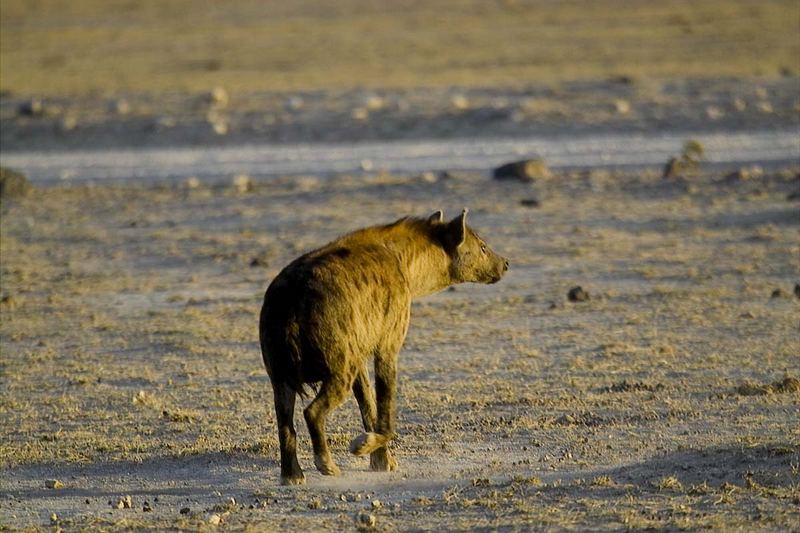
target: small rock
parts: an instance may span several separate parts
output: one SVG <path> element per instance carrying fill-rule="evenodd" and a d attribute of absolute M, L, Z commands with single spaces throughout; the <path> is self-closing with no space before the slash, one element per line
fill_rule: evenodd
<path fill-rule="evenodd" d="M 0 300 L 0 305 L 13 309 L 17 307 L 18 303 L 17 298 L 12 295 L 4 295 Z"/>
<path fill-rule="evenodd" d="M 500 166 L 494 169 L 493 174 L 494 178 L 500 180 L 514 179 L 525 182 L 530 182 L 539 179 L 546 179 L 550 177 L 551 173 L 544 160 L 536 158 L 507 163 Z"/>
<path fill-rule="evenodd" d="M 375 499 L 371 501 L 371 503 L 372 507 L 376 509 L 382 507 L 382 502 L 379 501 L 381 500 Z"/>
<path fill-rule="evenodd" d="M 56 513 L 51 513 L 50 517 L 50 521 L 53 523 L 57 523 L 59 519 Z"/>
<path fill-rule="evenodd" d="M 662 178 L 675 178 L 681 176 L 684 168 L 683 164 L 681 160 L 675 157 L 671 157 L 667 162 L 663 170 L 662 174 Z"/>
<path fill-rule="evenodd" d="M 215 106 L 220 107 L 226 107 L 229 101 L 229 96 L 226 90 L 222 86 L 217 86 L 212 89 L 208 95 L 208 99 L 209 103 Z"/>
<path fill-rule="evenodd" d="M 524 199 L 521 199 L 519 203 L 523 206 L 526 207 L 535 208 L 540 207 L 540 203 L 537 199 L 533 198 L 528 198 Z"/>
<path fill-rule="evenodd" d="M 320 509 L 321 509 L 322 505 L 321 501 L 318 499 L 314 499 L 307 504 L 308 508 L 313 510 Z"/>
<path fill-rule="evenodd" d="M 168 116 L 162 116 L 157 119 L 155 124 L 157 129 L 169 129 L 174 127 L 177 125 L 177 121 L 174 117 Z"/>
<path fill-rule="evenodd" d="M 78 124 L 78 120 L 75 116 L 70 114 L 63 117 L 60 123 L 60 127 L 62 131 L 67 132 L 71 131 L 77 128 Z"/>
<path fill-rule="evenodd" d="M 182 184 L 183 188 L 187 189 L 192 190 L 200 188 L 201 184 L 200 179 L 195 176 L 190 176 L 184 180 Z"/>
<path fill-rule="evenodd" d="M 22 103 L 18 108 L 18 114 L 21 116 L 34 117 L 38 117 L 44 115 L 44 106 L 41 100 L 37 98 L 32 98 L 32 99 Z"/>
<path fill-rule="evenodd" d="M 773 290 L 771 294 L 771 298 L 780 298 L 784 297 L 784 294 L 782 290 L 783 289 L 777 288 Z"/>
<path fill-rule="evenodd" d="M 577 419 L 571 415 L 567 414 L 565 414 L 558 418 L 555 422 L 560 425 L 573 425 L 577 423 Z"/>
<path fill-rule="evenodd" d="M 291 110 L 296 111 L 302 109 L 304 105 L 304 101 L 302 97 L 294 95 L 288 98 L 286 102 L 286 107 Z"/>
<path fill-rule="evenodd" d="M 188 507 L 184 507 L 180 509 L 179 513 L 185 515 L 190 513 L 190 508 Z"/>
<path fill-rule="evenodd" d="M 30 183 L 25 175 L 17 171 L 4 167 L 0 167 L 0 198 L 4 198 L 21 197 L 27 195 L 31 189 Z"/>
<path fill-rule="evenodd" d="M 626 114 L 630 112 L 631 108 L 630 104 L 627 100 L 621 99 L 617 99 L 614 103 L 614 107 L 617 113 L 622 114 Z"/>
<path fill-rule="evenodd" d="M 211 525 L 215 526 L 219 525 L 221 521 L 221 517 L 218 513 L 213 513 L 207 516 L 207 522 Z"/>
<path fill-rule="evenodd" d="M 233 177 L 231 183 L 232 187 L 236 192 L 241 193 L 245 193 L 250 192 L 255 189 L 253 179 L 248 175 L 244 174 L 240 174 Z"/>
<path fill-rule="evenodd" d="M 753 178 L 757 178 L 763 176 L 764 172 L 762 167 L 758 165 L 752 165 L 748 167 L 742 167 L 726 176 L 727 181 L 745 181 Z"/>
<path fill-rule="evenodd" d="M 152 508 L 149 502 L 147 501 L 145 501 L 142 508 L 143 512 L 151 512 L 152 510 Z"/>
<path fill-rule="evenodd" d="M 420 174 L 419 179 L 424 182 L 427 183 L 435 183 L 438 181 L 438 177 L 435 173 L 430 171 L 427 171 Z"/>
<path fill-rule="evenodd" d="M 112 110 L 120 115 L 127 115 L 130 111 L 130 105 L 127 100 L 123 99 L 118 99 L 113 103 Z"/>
<path fill-rule="evenodd" d="M 249 266 L 255 268 L 260 267 L 265 268 L 269 266 L 268 260 L 262 256 L 256 256 L 251 259 Z"/>
<path fill-rule="evenodd" d="M 470 103 L 467 97 L 460 94 L 456 94 L 451 97 L 451 106 L 455 109 L 460 111 L 468 109 L 470 107 Z"/>
<path fill-rule="evenodd" d="M 581 286 L 577 286 L 570 289 L 567 296 L 570 302 L 582 302 L 590 300 L 590 296 L 588 292 L 584 290 Z"/>
<path fill-rule="evenodd" d="M 377 522 L 376 518 L 373 514 L 366 512 L 362 511 L 357 514 L 355 518 L 356 526 L 358 530 L 362 531 L 369 530 L 375 528 Z"/>
<path fill-rule="evenodd" d="M 371 95 L 366 98 L 365 102 L 365 106 L 368 110 L 373 111 L 377 111 L 383 109 L 385 106 L 385 100 L 381 97 L 377 95 Z"/>
<path fill-rule="evenodd" d="M 59 489 L 64 488 L 64 483 L 57 479 L 47 479 L 45 482 L 45 487 L 49 489 Z"/>
<path fill-rule="evenodd" d="M 351 118 L 357 121 L 366 121 L 369 117 L 369 110 L 364 107 L 356 107 L 351 112 Z"/>
<path fill-rule="evenodd" d="M 725 113 L 719 107 L 713 106 L 707 106 L 705 111 L 708 118 L 713 121 L 718 120 L 723 117 Z"/>
<path fill-rule="evenodd" d="M 212 128 L 215 134 L 222 136 L 227 134 L 229 130 L 229 127 L 227 122 L 223 120 L 217 120 L 211 123 Z"/>
<path fill-rule="evenodd" d="M 362 171 L 364 171 L 368 172 L 374 169 L 374 165 L 372 161 L 368 159 L 365 159 L 360 162 L 360 167 Z"/>
<path fill-rule="evenodd" d="M 772 104 L 768 101 L 764 100 L 766 101 L 760 101 L 756 103 L 756 108 L 763 113 L 768 114 L 773 113 L 774 110 Z"/>

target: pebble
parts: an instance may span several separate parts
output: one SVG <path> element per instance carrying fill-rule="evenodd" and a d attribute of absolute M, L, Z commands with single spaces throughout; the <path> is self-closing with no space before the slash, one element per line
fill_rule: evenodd
<path fill-rule="evenodd" d="M 130 111 L 130 105 L 127 100 L 123 99 L 117 99 L 113 105 L 113 109 L 117 114 L 122 115 L 127 115 Z"/>
<path fill-rule="evenodd" d="M 46 479 L 45 484 L 46 488 L 51 489 L 59 489 L 64 488 L 64 483 L 57 479 Z"/>
<path fill-rule="evenodd" d="M 39 98 L 34 98 L 30 100 L 21 104 L 18 108 L 18 114 L 22 116 L 37 117 L 43 115 L 44 111 L 44 107 L 42 102 Z"/>
<path fill-rule="evenodd" d="M 231 184 L 234 190 L 239 193 L 244 193 L 252 191 L 254 188 L 254 184 L 253 179 L 248 175 L 244 174 L 240 174 L 233 177 Z"/>
<path fill-rule="evenodd" d="M 629 102 L 623 99 L 618 99 L 614 101 L 614 106 L 617 113 L 622 114 L 626 114 L 630 112 L 631 106 Z"/>
<path fill-rule="evenodd" d="M 142 508 L 143 512 L 151 512 L 152 510 L 152 508 L 149 502 L 145 501 Z"/>
<path fill-rule="evenodd" d="M 213 87 L 208 96 L 209 102 L 214 105 L 219 107 L 223 107 L 227 105 L 229 101 L 229 96 L 227 91 L 221 86 Z"/>
<path fill-rule="evenodd" d="M 191 190 L 200 188 L 201 184 L 200 179 L 195 176 L 190 176 L 183 181 L 183 188 Z"/>
<path fill-rule="evenodd" d="M 355 516 L 356 526 L 359 530 L 363 530 L 375 528 L 377 522 L 376 518 L 373 514 L 366 512 L 361 511 Z"/>
<path fill-rule="evenodd" d="M 721 108 L 714 106 L 708 106 L 705 111 L 708 118 L 713 121 L 721 119 L 725 114 Z"/>
<path fill-rule="evenodd" d="M 588 292 L 584 290 L 581 286 L 577 286 L 570 289 L 567 296 L 569 301 L 574 302 L 582 302 L 590 300 L 590 296 Z"/>
<path fill-rule="evenodd" d="M 457 95 L 452 96 L 451 100 L 451 104 L 454 109 L 459 110 L 465 110 L 470 107 L 470 103 L 467 97 L 458 93 Z"/>
<path fill-rule="evenodd" d="M 539 179 L 545 179 L 550 177 L 551 173 L 544 160 L 537 158 L 532 159 L 522 160 L 504 164 L 494 169 L 493 174 L 494 178 L 500 180 L 514 179 L 525 182 L 530 182 Z"/>
<path fill-rule="evenodd" d="M 366 121 L 369 117 L 369 110 L 364 107 L 356 107 L 351 112 L 351 118 L 358 121 Z"/>
<path fill-rule="evenodd" d="M 184 507 L 180 509 L 179 513 L 185 515 L 190 513 L 190 508 L 188 507 Z"/>
<path fill-rule="evenodd" d="M 122 497 L 117 501 L 116 506 L 117 509 L 123 509 L 132 508 L 132 497 L 129 495 Z"/>
<path fill-rule="evenodd" d="M 777 288 L 773 290 L 771 294 L 771 298 L 782 298 L 784 295 L 782 290 L 783 289 Z"/>
<path fill-rule="evenodd" d="M 540 203 L 537 199 L 533 198 L 528 198 L 524 199 L 521 199 L 519 203 L 523 206 L 526 207 L 535 208 L 540 206 Z"/>

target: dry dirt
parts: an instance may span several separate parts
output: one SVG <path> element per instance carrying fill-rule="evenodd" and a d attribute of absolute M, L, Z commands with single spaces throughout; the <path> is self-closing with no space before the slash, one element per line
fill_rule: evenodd
<path fill-rule="evenodd" d="M 117 529 L 121 528 L 212 529 L 218 519 L 222 527 L 257 530 L 361 529 L 400 530 L 504 529 L 611 530 L 646 529 L 789 530 L 800 527 L 800 394 L 793 379 L 800 375 L 798 231 L 797 168 L 743 180 L 702 173 L 687 179 L 662 180 L 656 171 L 620 175 L 602 171 L 562 174 L 531 184 L 495 182 L 483 175 L 457 175 L 435 181 L 405 176 L 297 177 L 256 182 L 239 190 L 228 183 L 53 186 L 2 203 L 0 307 L 0 528 Z M 443 209 L 452 216 L 468 205 L 472 224 L 513 265 L 505 280 L 494 286 L 462 286 L 415 302 L 409 336 L 400 357 L 397 453 L 399 472 L 369 473 L 367 460 L 347 455 L 347 444 L 360 428 L 355 401 L 349 400 L 329 421 L 330 439 L 343 476 L 325 479 L 314 471 L 306 428 L 298 418 L 300 459 L 309 480 L 304 488 L 281 487 L 270 385 L 257 347 L 257 318 L 264 289 L 280 268 L 295 256 L 353 228 Z M 587 302 L 568 302 L 567 291 L 578 284 L 591 296 Z"/>

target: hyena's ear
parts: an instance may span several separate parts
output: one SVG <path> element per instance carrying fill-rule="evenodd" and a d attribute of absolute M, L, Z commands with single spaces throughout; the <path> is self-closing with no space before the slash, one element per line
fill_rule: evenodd
<path fill-rule="evenodd" d="M 468 212 L 468 208 L 464 208 L 461 214 L 453 219 L 448 223 L 446 232 L 448 241 L 453 248 L 458 248 L 465 240 L 467 231 L 466 228 L 466 217 Z"/>
<path fill-rule="evenodd" d="M 427 219 L 428 223 L 435 224 L 444 222 L 444 215 L 442 210 L 438 210 L 432 214 Z"/>

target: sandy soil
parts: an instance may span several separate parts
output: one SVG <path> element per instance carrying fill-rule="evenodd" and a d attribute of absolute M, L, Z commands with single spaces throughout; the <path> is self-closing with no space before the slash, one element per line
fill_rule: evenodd
<path fill-rule="evenodd" d="M 217 517 L 226 527 L 277 530 L 378 528 L 386 530 L 475 529 L 645 529 L 790 530 L 800 525 L 800 418 L 798 310 L 798 231 L 797 168 L 741 180 L 705 173 L 686 179 L 662 180 L 655 171 L 627 175 L 598 171 L 558 175 L 535 184 L 493 182 L 483 175 L 459 174 L 435 181 L 406 176 L 298 177 L 260 181 L 242 191 L 223 180 L 189 187 L 171 184 L 42 187 L 21 200 L 2 201 L 0 304 L 0 526 L 11 528 L 211 528 Z M 300 449 L 309 484 L 298 489 L 278 486 L 278 454 L 270 387 L 257 346 L 257 316 L 265 285 L 289 259 L 350 229 L 443 208 L 450 215 L 469 205 L 473 225 L 513 265 L 505 280 L 494 286 L 461 286 L 414 303 L 410 333 L 400 358 L 398 473 L 369 473 L 367 460 L 347 455 L 347 445 L 360 426 L 355 402 L 350 400 L 329 420 L 330 439 L 343 476 L 323 479 L 313 468 L 307 431 L 299 419 Z M 567 302 L 567 291 L 578 284 L 591 294 L 589 302 Z M 47 489 L 47 480 L 58 480 L 64 487 Z M 133 507 L 116 507 L 128 495 Z"/>

